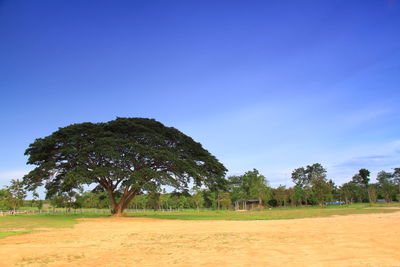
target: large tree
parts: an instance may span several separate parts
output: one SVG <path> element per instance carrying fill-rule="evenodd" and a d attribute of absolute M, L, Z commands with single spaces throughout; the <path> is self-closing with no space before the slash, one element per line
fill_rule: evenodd
<path fill-rule="evenodd" d="M 33 190 L 40 186 L 45 185 L 48 198 L 63 192 L 69 192 L 80 189 L 84 185 L 95 185 L 108 193 L 113 213 L 120 216 L 131 200 L 143 191 L 152 192 L 161 186 L 167 185 L 183 190 L 187 190 L 190 183 L 200 186 L 204 185 L 215 190 L 225 183 L 224 176 L 227 170 L 220 162 L 197 142 L 173 127 L 167 127 L 154 119 L 138 118 L 118 118 L 105 123 L 83 123 L 75 124 L 59 129 L 47 137 L 36 139 L 25 152 L 28 157 L 28 163 L 38 166 L 23 178 L 24 183 L 29 190 Z"/>

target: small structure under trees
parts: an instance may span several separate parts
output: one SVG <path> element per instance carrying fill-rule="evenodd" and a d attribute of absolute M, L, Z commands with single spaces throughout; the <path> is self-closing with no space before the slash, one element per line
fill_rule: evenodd
<path fill-rule="evenodd" d="M 235 202 L 235 210 L 253 210 L 260 209 L 259 200 L 257 199 L 240 199 L 236 201 Z"/>

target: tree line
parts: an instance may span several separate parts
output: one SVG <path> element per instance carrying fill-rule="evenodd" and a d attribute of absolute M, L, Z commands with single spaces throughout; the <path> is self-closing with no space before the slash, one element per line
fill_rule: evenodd
<path fill-rule="evenodd" d="M 24 195 L 22 190 L 29 190 L 35 194 L 36 188 L 45 187 L 46 199 L 50 200 L 54 206 L 65 206 L 78 207 L 87 205 L 109 207 L 114 215 L 121 216 L 126 208 L 138 207 L 145 208 L 205 208 L 227 209 L 240 200 L 252 200 L 252 204 L 257 203 L 258 208 L 269 206 L 302 205 L 320 205 L 328 200 L 339 199 L 348 202 L 373 202 L 382 196 L 388 201 L 398 199 L 398 168 L 392 173 L 380 172 L 377 184 L 369 184 L 369 171 L 362 169 L 348 183 L 338 188 L 331 180 L 327 180 L 325 169 L 319 163 L 295 169 L 291 175 L 295 186 L 288 188 L 282 185 L 272 189 L 264 176 L 254 169 L 241 175 L 226 177 L 227 169 L 217 158 L 190 137 L 173 127 L 168 127 L 153 119 L 143 118 L 118 118 L 109 122 L 93 123 L 88 122 L 75 124 L 60 128 L 47 137 L 37 139 L 26 149 L 25 154 L 28 158 L 27 163 L 36 167 L 20 180 L 13 180 L 10 186 L 1 191 L 2 205 L 16 208 Z M 169 193 L 163 192 L 162 188 L 173 188 L 175 192 Z M 92 192 L 85 192 L 84 188 L 95 186 Z M 37 205 L 42 205 L 38 199 Z"/>
<path fill-rule="evenodd" d="M 377 183 L 370 183 L 370 172 L 366 169 L 361 169 L 347 182 L 337 187 L 332 179 L 327 179 L 326 170 L 321 164 L 318 163 L 295 169 L 291 176 L 294 186 L 288 187 L 281 185 L 275 188 L 271 187 L 266 177 L 254 169 L 243 174 L 227 177 L 223 190 L 215 190 L 194 186 L 190 190 L 167 192 L 160 187 L 153 191 L 137 195 L 128 205 L 127 209 L 150 209 L 157 210 L 180 209 L 233 209 L 237 201 L 253 200 L 257 204 L 256 208 L 261 209 L 269 207 L 299 206 L 308 205 L 322 205 L 327 202 L 338 201 L 348 203 L 375 203 L 379 200 L 389 202 L 400 200 L 400 168 L 394 168 L 393 172 L 380 171 L 376 176 Z M 107 209 L 111 208 L 107 193 L 97 189 L 87 191 L 73 192 L 57 194 L 45 201 L 53 207 L 60 208 L 92 208 Z M 26 192 L 21 181 L 13 179 L 10 184 L 0 191 L 0 209 L 17 209 L 23 205 L 42 208 L 44 201 L 40 200 L 37 193 L 33 193 L 33 200 L 23 201 L 26 196 Z"/>

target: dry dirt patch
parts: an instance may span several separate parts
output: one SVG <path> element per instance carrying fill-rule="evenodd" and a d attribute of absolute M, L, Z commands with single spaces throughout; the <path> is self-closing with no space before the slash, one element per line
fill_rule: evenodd
<path fill-rule="evenodd" d="M 378 209 L 389 210 L 400 210 L 400 207 L 369 207 L 365 209 L 375 209 L 376 211 L 376 209 L 380 210 Z"/>
<path fill-rule="evenodd" d="M 124 218 L 87 219 L 71 228 L 53 230 L 10 237 L 0 240 L 0 266 L 172 266 L 344 266 L 400 266 L 400 211 L 396 213 L 357 215 L 290 220 L 266 221 L 188 221 Z"/>

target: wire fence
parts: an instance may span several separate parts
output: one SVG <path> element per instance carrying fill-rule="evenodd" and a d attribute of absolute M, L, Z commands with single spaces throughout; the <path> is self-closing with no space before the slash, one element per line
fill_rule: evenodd
<path fill-rule="evenodd" d="M 0 216 L 17 215 L 23 215 L 44 214 L 96 214 L 111 215 L 111 209 L 102 209 L 90 208 L 86 209 L 82 208 L 83 209 L 61 208 L 55 208 L 53 209 L 43 209 L 39 210 L 31 209 L 6 210 L 0 210 Z M 136 213 L 155 212 L 187 212 L 200 211 L 196 209 L 175 209 L 171 208 L 169 209 L 125 209 L 123 213 L 132 214 Z M 199 210 L 210 210 L 212 209 L 203 208 Z"/>

